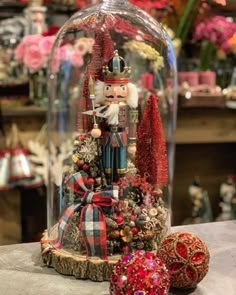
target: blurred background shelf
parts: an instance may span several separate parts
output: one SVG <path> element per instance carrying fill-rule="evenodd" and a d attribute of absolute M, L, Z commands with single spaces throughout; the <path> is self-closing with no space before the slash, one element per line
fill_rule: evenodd
<path fill-rule="evenodd" d="M 220 213 L 219 201 L 221 201 L 219 191 L 220 185 L 225 179 L 226 175 L 236 175 L 236 119 L 236 111 L 232 109 L 222 108 L 183 108 L 179 107 L 177 121 L 177 127 L 175 135 L 176 149 L 174 183 L 172 211 L 173 209 L 173 224 L 178 225 L 182 223 L 184 219 L 188 217 L 191 210 L 191 201 L 188 192 L 188 187 L 192 184 L 194 176 L 199 176 L 201 180 L 202 186 L 208 190 L 213 212 L 214 218 Z"/>
<path fill-rule="evenodd" d="M 18 116 L 16 117 L 23 116 L 46 116 L 46 113 L 47 109 L 43 107 L 33 106 L 20 106 L 22 107 L 14 108 L 2 108 L 2 113 L 4 117 L 13 117 Z"/>
<path fill-rule="evenodd" d="M 236 112 L 235 110 L 226 108 L 221 109 L 217 108 L 179 108 L 178 112 L 177 121 L 177 127 L 175 135 L 175 140 L 176 144 L 213 143 L 236 142 L 236 119 L 235 121 Z"/>
<path fill-rule="evenodd" d="M 207 94 L 207 95 L 203 93 L 194 93 L 190 96 L 192 97 L 188 99 L 184 96 L 180 95 L 179 98 L 179 104 L 181 108 L 199 108 L 203 107 L 210 108 L 225 108 L 226 103 L 226 99 L 224 95 L 220 94 Z"/>

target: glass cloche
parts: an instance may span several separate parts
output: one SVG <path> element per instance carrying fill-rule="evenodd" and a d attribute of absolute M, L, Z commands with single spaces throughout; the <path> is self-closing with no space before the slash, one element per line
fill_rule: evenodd
<path fill-rule="evenodd" d="M 173 136 L 176 108 L 176 62 L 172 43 L 161 25 L 144 12 L 131 4 L 126 0 L 104 0 L 99 4 L 78 12 L 71 17 L 59 31 L 51 56 L 48 79 L 49 83 L 49 114 L 48 118 L 49 146 L 48 217 L 48 228 L 41 241 L 43 258 L 46 263 L 56 268 L 58 272 L 98 281 L 108 280 L 113 266 L 123 253 L 131 252 L 135 250 L 156 251 L 160 242 L 168 231 L 170 214 L 170 203 L 173 173 L 173 157 L 174 153 Z"/>

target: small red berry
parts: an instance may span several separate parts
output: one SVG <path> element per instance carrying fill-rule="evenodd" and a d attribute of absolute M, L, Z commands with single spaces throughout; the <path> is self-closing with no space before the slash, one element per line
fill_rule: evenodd
<path fill-rule="evenodd" d="M 116 216 L 118 217 L 116 218 L 117 224 L 122 224 L 124 219 L 122 215 L 118 215 L 120 216 Z"/>
<path fill-rule="evenodd" d="M 94 181 L 95 182 L 93 178 L 89 178 L 87 181 L 89 185 L 94 185 Z"/>
<path fill-rule="evenodd" d="M 136 219 L 136 216 L 134 215 L 133 215 L 129 218 L 133 221 L 137 220 Z"/>
<path fill-rule="evenodd" d="M 83 164 L 82 168 L 83 168 L 84 171 L 87 171 L 89 168 L 89 164 L 85 164 L 87 163 Z"/>
<path fill-rule="evenodd" d="M 133 234 L 137 234 L 139 230 L 138 229 L 137 227 L 133 227 L 131 230 Z"/>

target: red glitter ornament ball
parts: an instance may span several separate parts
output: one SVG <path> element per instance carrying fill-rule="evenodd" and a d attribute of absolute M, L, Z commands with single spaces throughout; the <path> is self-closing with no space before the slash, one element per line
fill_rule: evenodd
<path fill-rule="evenodd" d="M 157 255 L 166 265 L 170 273 L 171 282 L 171 286 L 173 287 L 185 289 L 191 288 L 195 288 L 198 283 L 204 278 L 208 271 L 209 265 L 209 252 L 207 247 L 203 241 L 202 241 L 196 236 L 190 233 L 180 232 L 176 232 L 169 235 L 165 238 L 161 244 Z"/>
<path fill-rule="evenodd" d="M 111 275 L 110 290 L 110 295 L 167 295 L 170 285 L 170 277 L 167 269 L 164 263 L 155 254 L 151 252 L 147 252 L 140 250 L 123 256 L 116 264 Z"/>

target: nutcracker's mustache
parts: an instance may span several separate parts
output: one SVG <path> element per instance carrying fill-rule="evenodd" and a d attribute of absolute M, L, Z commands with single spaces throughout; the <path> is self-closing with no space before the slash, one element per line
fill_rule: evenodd
<path fill-rule="evenodd" d="M 107 98 L 114 98 L 114 96 L 112 95 L 108 95 L 110 96 L 104 96 Z M 118 95 L 117 98 L 125 98 L 125 96 Z"/>

